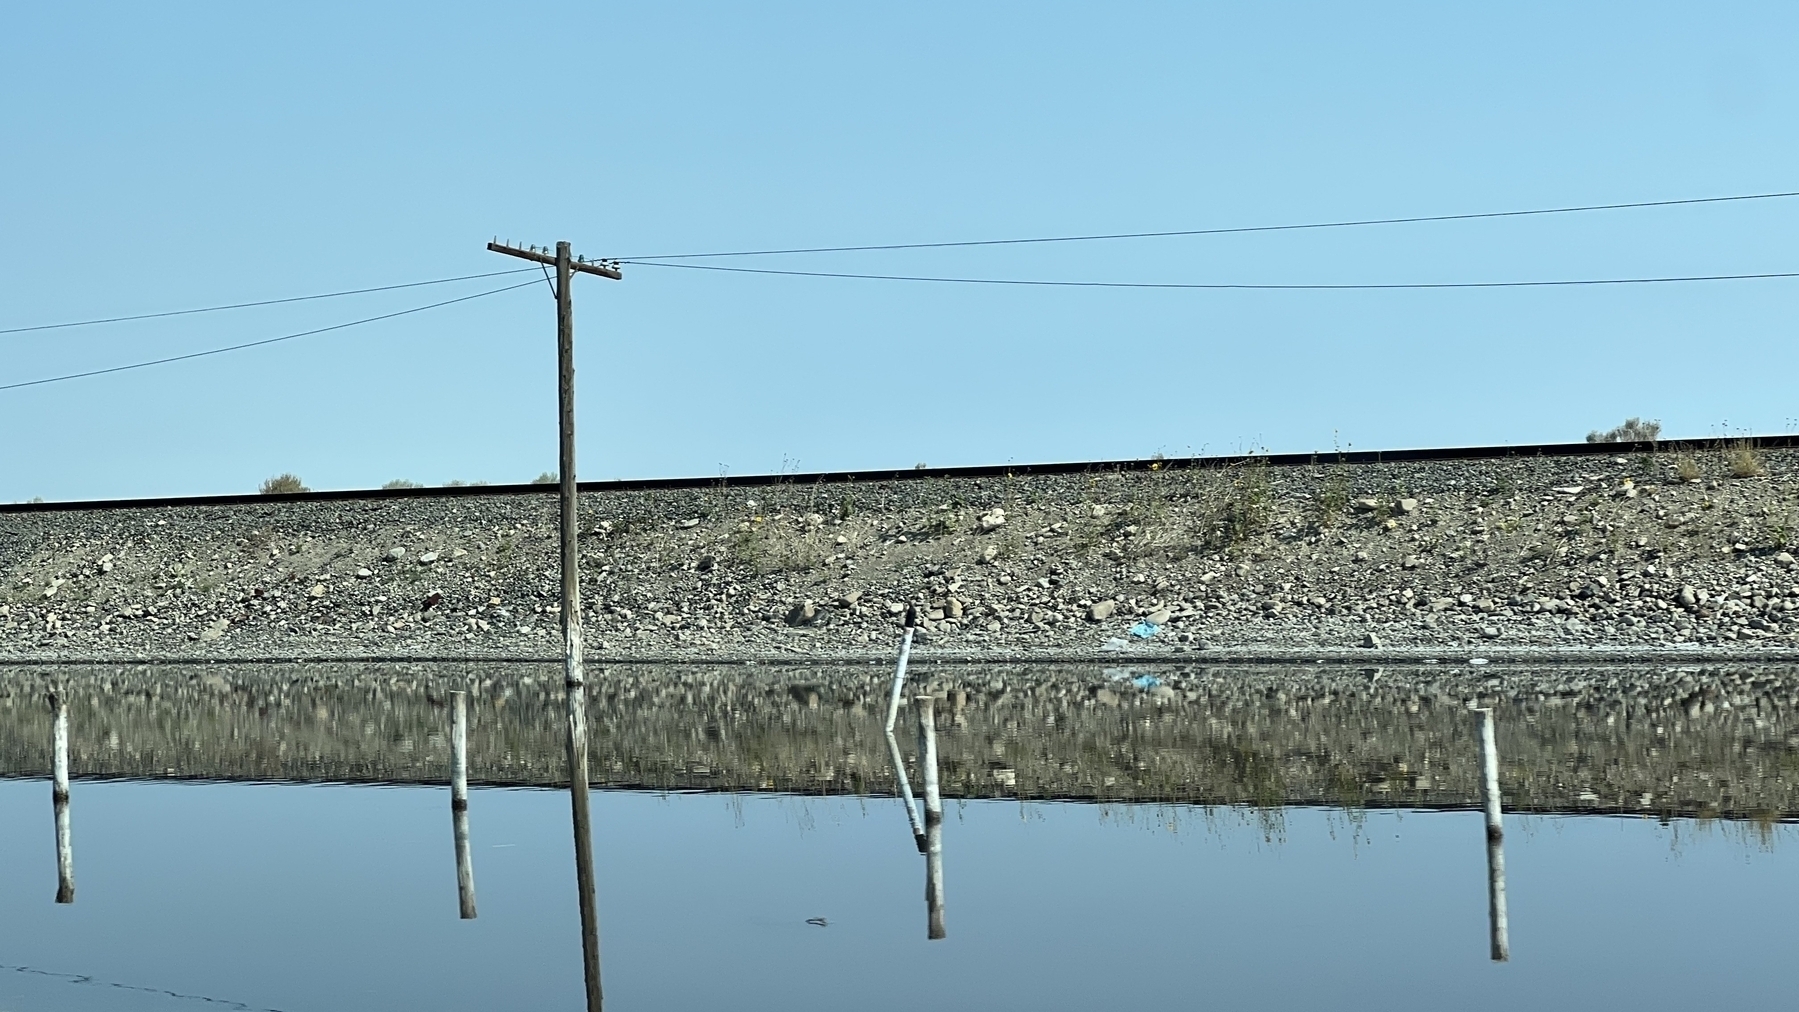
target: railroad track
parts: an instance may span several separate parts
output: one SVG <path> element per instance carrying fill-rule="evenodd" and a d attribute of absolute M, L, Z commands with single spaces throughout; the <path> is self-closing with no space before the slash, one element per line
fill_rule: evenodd
<path fill-rule="evenodd" d="M 757 487 L 791 484 L 827 484 L 908 481 L 954 478 L 1016 477 L 1230 467 L 1254 460 L 1277 467 L 1323 464 L 1362 464 L 1465 461 L 1537 457 L 1607 456 L 1688 451 L 1719 451 L 1743 440 L 1743 436 L 1689 440 L 1666 440 L 1624 443 L 1552 443 L 1273 454 L 1250 454 L 968 466 L 703 477 L 627 479 L 579 482 L 580 492 L 617 492 L 690 489 L 724 486 Z M 522 483 L 391 489 L 347 489 L 275 494 L 254 493 L 0 504 L 0 514 L 270 503 L 530 495 L 555 495 L 555 484 Z M 1799 433 L 1750 438 L 1758 449 L 1799 448 Z"/>

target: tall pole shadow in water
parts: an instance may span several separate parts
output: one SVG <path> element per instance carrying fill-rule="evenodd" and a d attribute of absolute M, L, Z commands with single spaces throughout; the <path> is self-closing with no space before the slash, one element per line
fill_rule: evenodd
<path fill-rule="evenodd" d="M 467 692 L 458 690 L 452 692 L 451 779 L 451 800 L 460 918 L 475 919 L 477 915 L 468 817 L 467 766 Z"/>
<path fill-rule="evenodd" d="M 59 904 L 73 904 L 75 895 L 70 820 L 69 754 L 68 723 L 66 704 L 61 694 L 53 691 L 47 696 L 53 717 L 53 803 L 58 876 L 58 886 L 55 902 Z"/>
<path fill-rule="evenodd" d="M 946 937 L 944 918 L 944 891 L 942 875 L 942 829 L 943 813 L 940 792 L 939 769 L 935 722 L 934 696 L 920 695 L 914 698 L 918 713 L 919 759 L 923 781 L 925 815 L 926 898 L 928 921 L 928 938 L 934 940 Z"/>
<path fill-rule="evenodd" d="M 1490 954 L 1493 962 L 1509 961 L 1509 934 L 1506 903 L 1502 815 L 1493 711 L 1489 707 L 1474 708 L 1478 724 L 1482 790 L 1487 854 L 1490 942 Z"/>
<path fill-rule="evenodd" d="M 579 647 L 577 642 L 566 685 L 570 794 L 582 939 L 584 981 L 588 1012 L 601 1012 L 603 1001 L 601 989 L 597 911 L 591 836 L 588 772 L 588 753 L 585 706 L 585 688 L 579 661 Z"/>

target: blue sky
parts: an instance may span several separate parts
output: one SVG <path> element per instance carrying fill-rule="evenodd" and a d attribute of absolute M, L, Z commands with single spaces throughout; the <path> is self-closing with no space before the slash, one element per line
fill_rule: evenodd
<path fill-rule="evenodd" d="M 600 256 L 1267 224 L 1799 189 L 1799 69 L 1791 61 L 1799 10 L 1788 5 L 1285 5 L 855 4 L 476 6 L 474 5 L 13 5 L 0 15 L 0 328 L 447 277 L 513 266 L 482 247 L 493 235 Z M 1401 292 L 1232 292 L 1015 289 L 729 275 L 631 266 L 624 281 L 577 283 L 582 478 L 659 476 L 1232 452 L 1563 440 L 1643 414 L 1686 436 L 1799 429 L 1791 333 L 1799 280 L 1591 289 Z M 553 304 L 542 286 L 252 351 L 0 394 L 0 501 L 243 491 L 284 470 L 319 488 L 367 486 L 389 479 L 522 481 L 555 466 Z M 1003 248 L 767 258 L 756 266 L 1078 280 L 1287 283 L 1494 280 L 1799 270 L 1799 199 L 1515 220 Z M 0 384 L 255 340 L 487 290 L 474 283 L 143 323 L 0 336 Z"/>

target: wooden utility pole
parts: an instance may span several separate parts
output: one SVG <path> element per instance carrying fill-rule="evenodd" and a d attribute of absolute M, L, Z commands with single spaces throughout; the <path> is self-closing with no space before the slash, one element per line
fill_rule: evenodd
<path fill-rule="evenodd" d="M 488 250 L 555 267 L 556 278 L 559 384 L 559 461 L 561 565 L 561 619 L 564 641 L 567 744 L 579 903 L 583 940 L 583 963 L 588 1012 L 601 1012 L 602 1000 L 588 789 L 588 753 L 578 565 L 578 511 L 575 453 L 572 273 L 580 272 L 620 281 L 623 276 L 616 263 L 573 258 L 569 242 L 558 242 L 553 255 L 535 248 L 520 248 L 490 241 Z"/>

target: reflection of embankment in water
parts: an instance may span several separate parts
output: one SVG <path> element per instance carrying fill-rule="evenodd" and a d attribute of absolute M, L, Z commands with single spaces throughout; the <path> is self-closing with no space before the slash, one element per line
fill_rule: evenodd
<path fill-rule="evenodd" d="M 937 696 L 944 796 L 1263 806 L 1479 808 L 1479 761 L 1469 703 L 1493 708 L 1507 812 L 1602 812 L 1776 821 L 1799 815 L 1799 673 L 1765 668 L 1657 669 L 1343 668 L 1151 668 L 1134 671 L 1037 667 L 926 667 L 915 659 L 912 683 Z M 453 689 L 469 692 L 469 777 L 480 784 L 549 785 L 565 775 L 560 670 L 532 665 L 212 666 L 9 669 L 0 678 L 0 773 L 47 776 L 51 737 L 44 692 L 55 687 L 69 703 L 71 764 L 77 776 L 444 783 L 450 748 L 446 710 Z M 883 730 L 890 675 L 883 667 L 825 668 L 733 667 L 616 668 L 591 673 L 593 781 L 605 787 L 883 795 L 896 789 Z"/>

